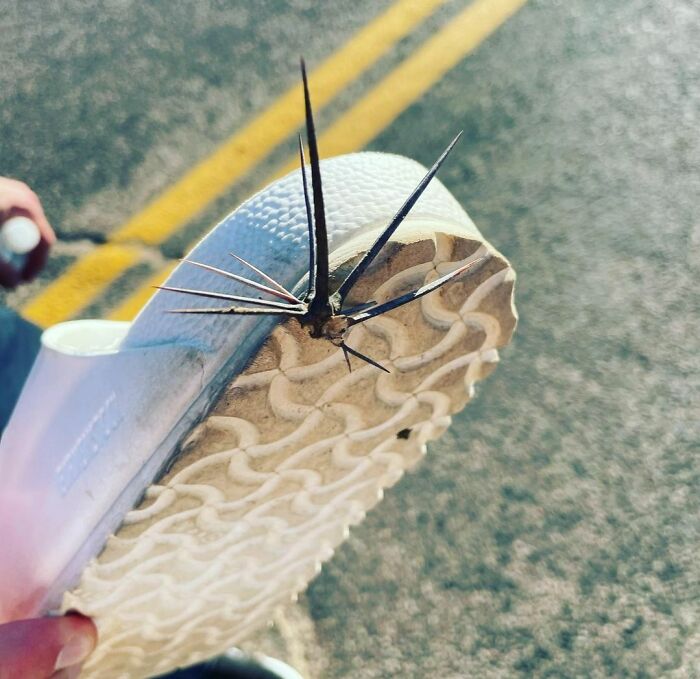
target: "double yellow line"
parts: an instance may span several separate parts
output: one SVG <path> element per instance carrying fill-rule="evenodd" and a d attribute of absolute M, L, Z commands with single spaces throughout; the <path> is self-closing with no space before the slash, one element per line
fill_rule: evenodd
<path fill-rule="evenodd" d="M 256 166 L 302 125 L 301 87 L 297 86 L 290 89 L 254 119 L 112 234 L 108 243 L 98 247 L 69 268 L 22 309 L 24 315 L 40 325 L 45 326 L 73 317 L 101 294 L 114 280 L 140 260 L 139 244 L 160 245 Z M 427 40 L 321 134 L 319 144 L 325 156 L 331 156 L 358 150 L 378 135 L 447 72 L 472 51 L 524 4 L 527 0 L 475 0 Z M 388 52 L 395 44 L 414 30 L 448 0 L 399 0 L 358 33 L 309 75 L 316 108 L 320 109 Z M 150 278 L 109 315 L 113 318 L 131 319 L 152 293 L 152 285 L 163 281 L 173 268 L 173 263 Z M 298 161 L 291 157 L 270 179 L 295 168 Z"/>

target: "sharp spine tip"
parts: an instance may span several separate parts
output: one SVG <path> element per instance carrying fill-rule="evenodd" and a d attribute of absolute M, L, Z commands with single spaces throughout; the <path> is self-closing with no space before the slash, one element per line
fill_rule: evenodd
<path fill-rule="evenodd" d="M 456 269 L 422 286 L 415 290 L 361 312 L 355 316 L 348 316 L 348 321 L 349 325 L 360 323 L 383 314 L 391 310 L 418 299 L 442 287 L 476 265 L 488 259 L 485 255 L 474 260 L 456 268 Z"/>
<path fill-rule="evenodd" d="M 347 357 L 347 352 L 366 362 L 374 367 L 379 369 L 389 374 L 391 374 L 389 370 L 374 360 L 343 342 L 341 346 L 346 354 L 346 360 L 349 366 L 349 360 Z"/>
<path fill-rule="evenodd" d="M 204 297 L 212 299 L 218 299 L 252 304 L 259 307 L 264 307 L 291 311 L 296 312 L 304 310 L 303 304 L 291 304 L 284 302 L 278 302 L 265 300 L 258 298 L 254 298 L 211 291 L 174 287 L 164 285 L 160 285 L 155 288 L 166 291 Z"/>
<path fill-rule="evenodd" d="M 341 284 L 336 292 L 341 304 L 359 278 L 380 252 L 417 202 L 433 179 L 462 134 L 461 130 L 441 154 L 401 206 L 388 225 L 361 259 Z"/>
<path fill-rule="evenodd" d="M 341 350 L 342 348 L 344 358 L 349 372 L 352 372 L 352 368 L 351 365 L 349 358 L 349 353 L 345 344 L 346 343 L 342 343 L 341 346 Z"/>

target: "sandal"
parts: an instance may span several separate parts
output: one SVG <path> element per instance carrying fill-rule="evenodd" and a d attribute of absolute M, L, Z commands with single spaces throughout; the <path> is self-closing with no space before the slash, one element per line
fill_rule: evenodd
<path fill-rule="evenodd" d="M 0 446 L 0 621 L 74 608 L 97 620 L 101 640 L 80 676 L 137 679 L 196 663 L 238 644 L 272 617 L 274 609 L 302 591 L 348 532 L 399 478 L 425 455 L 426 442 L 439 436 L 474 394 L 474 384 L 492 371 L 517 322 L 513 301 L 514 273 L 506 259 L 489 245 L 454 198 L 434 176 L 456 139 L 429 171 L 401 156 L 366 152 L 319 161 L 306 79 L 304 75 L 310 168 L 290 174 L 247 200 L 199 243 L 132 323 L 80 320 L 56 325 L 43 333 L 42 348 Z"/>

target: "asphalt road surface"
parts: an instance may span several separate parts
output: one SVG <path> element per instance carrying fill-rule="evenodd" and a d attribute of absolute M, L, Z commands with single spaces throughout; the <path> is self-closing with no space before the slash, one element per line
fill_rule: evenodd
<path fill-rule="evenodd" d="M 405 154 L 429 165 L 458 129 L 465 137 L 440 175 L 490 241 L 510 258 L 519 274 L 515 300 L 522 318 L 512 345 L 502 353 L 502 363 L 416 472 L 403 479 L 342 547 L 301 599 L 260 643 L 290 658 L 312 677 L 700 677 L 700 297 L 696 288 L 700 271 L 700 5 L 694 0 L 530 0 L 367 143 L 368 148 Z M 31 305 L 76 264 L 98 250 L 136 213 L 296 82 L 298 53 L 317 65 L 391 4 L 385 0 L 344 2 L 99 2 L 0 1 L 0 173 L 20 177 L 37 189 L 61 238 L 50 267 L 38 282 L 4 298 L 32 318 L 55 319 L 59 307 Z M 148 242 L 91 293 L 83 276 L 71 316 L 107 315 L 265 178 L 292 150 L 292 134 L 215 201 L 155 244 Z M 442 4 L 334 98 L 319 117 L 325 128 L 468 6 L 460 1 Z"/>

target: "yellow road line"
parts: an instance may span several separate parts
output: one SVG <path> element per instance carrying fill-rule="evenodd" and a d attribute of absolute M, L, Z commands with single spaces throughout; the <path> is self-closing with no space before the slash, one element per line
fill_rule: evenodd
<path fill-rule="evenodd" d="M 407 108 L 416 101 L 451 69 L 476 48 L 520 8 L 525 4 L 528 0 L 476 0 L 436 33 L 331 125 L 319 138 L 319 146 L 324 156 L 334 156 L 355 151 L 363 147 L 382 132 Z M 299 159 L 291 158 L 274 176 L 280 176 L 296 168 Z"/>
<path fill-rule="evenodd" d="M 138 240 L 153 245 L 163 242 L 256 165 L 303 123 L 302 88 L 299 84 L 290 89 L 246 126 L 159 196 L 118 230 L 112 238 L 117 241 Z M 310 74 L 310 85 L 314 93 L 314 107 L 319 110 L 367 69 L 381 58 L 390 48 L 414 29 L 447 0 L 400 0 L 355 35 L 341 48 Z"/>
<path fill-rule="evenodd" d="M 178 262 L 172 262 L 152 275 L 141 284 L 133 293 L 128 296 L 116 307 L 109 312 L 108 318 L 112 320 L 123 320 L 128 321 L 132 320 L 155 292 L 154 286 L 162 285 L 173 270 L 174 270 Z"/>
<path fill-rule="evenodd" d="M 138 247 L 115 244 L 106 244 L 94 250 L 78 260 L 71 268 L 71 276 L 61 276 L 48 285 L 42 293 L 25 305 L 22 311 L 26 318 L 41 326 L 45 327 L 59 319 L 70 318 L 75 311 L 75 299 L 90 299 L 100 294 L 122 273 L 139 261 L 140 253 Z M 89 298 L 84 294 L 87 289 L 91 292 Z"/>
<path fill-rule="evenodd" d="M 477 47 L 528 0 L 477 0 L 453 19 L 389 74 L 324 132 L 319 139 L 319 146 L 324 156 L 333 156 L 358 150 L 378 135 L 405 110 L 460 61 Z M 168 277 L 161 271 L 154 279 L 158 282 L 147 281 L 125 300 L 120 309 L 120 319 L 129 320 L 153 294 L 153 286 Z M 298 166 L 298 158 L 293 156 L 261 184 L 261 188 Z"/>
<path fill-rule="evenodd" d="M 262 160 L 280 143 L 303 123 L 301 88 L 297 86 L 290 89 L 247 125 L 155 199 L 110 236 L 110 242 L 138 241 L 152 245 L 160 244 Z M 447 0 L 397 0 L 391 7 L 360 30 L 310 74 L 316 109 L 321 108 L 391 49 L 395 44 L 414 30 Z M 60 276 L 65 281 L 58 288 L 51 284 L 22 309 L 23 313 L 45 326 L 73 317 L 94 300 L 104 287 L 80 286 L 76 282 L 85 267 L 77 262 Z M 99 246 L 90 260 L 95 268 L 109 269 L 110 249 L 106 246 Z"/>

